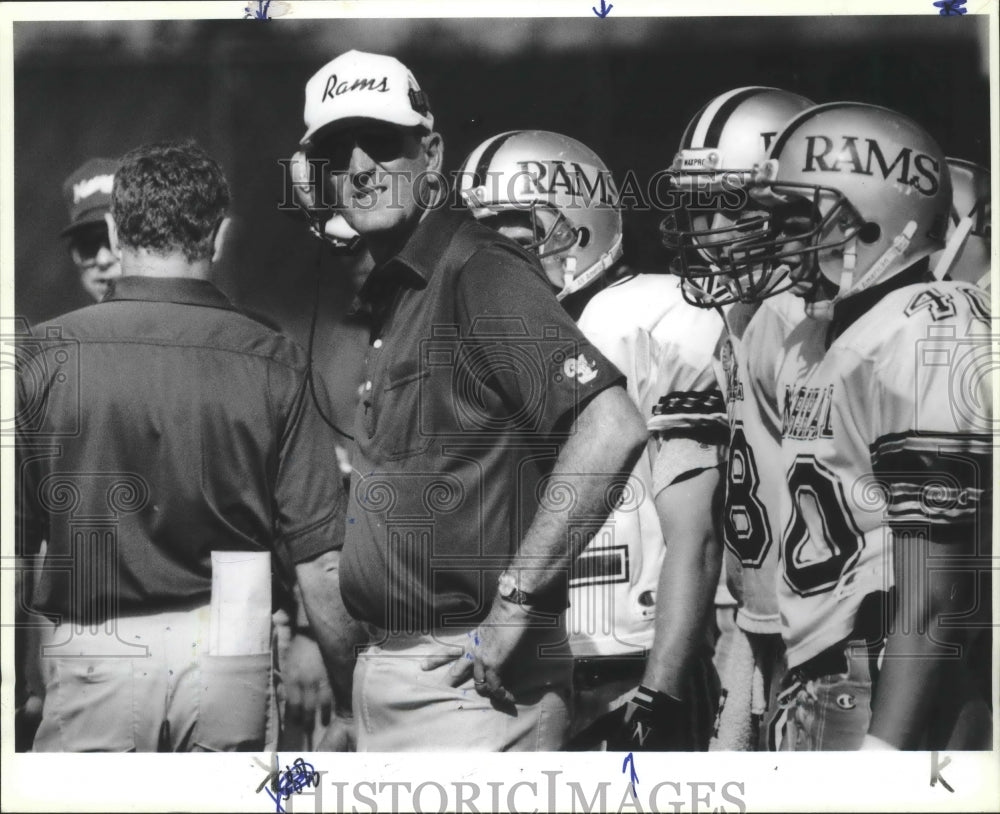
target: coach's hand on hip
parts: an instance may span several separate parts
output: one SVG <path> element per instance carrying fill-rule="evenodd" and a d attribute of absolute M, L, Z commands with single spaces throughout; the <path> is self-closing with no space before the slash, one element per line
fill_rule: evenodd
<path fill-rule="evenodd" d="M 460 686 L 472 676 L 476 692 L 499 702 L 514 703 L 514 698 L 511 692 L 505 688 L 502 677 L 507 663 L 521 643 L 530 623 L 530 612 L 520 605 L 502 600 L 498 596 L 485 620 L 475 629 L 468 633 L 464 649 L 462 653 L 429 657 L 422 664 L 423 670 L 433 670 L 450 661 L 454 662 L 449 672 L 449 683 L 453 686 Z"/>

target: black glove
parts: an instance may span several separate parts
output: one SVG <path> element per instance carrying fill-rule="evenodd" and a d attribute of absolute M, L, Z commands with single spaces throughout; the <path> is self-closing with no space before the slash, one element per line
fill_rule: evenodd
<path fill-rule="evenodd" d="M 695 749 L 694 738 L 688 707 L 684 702 L 666 694 L 641 685 L 632 698 L 624 705 L 620 724 L 608 737 L 607 751 L 690 751 Z"/>
<path fill-rule="evenodd" d="M 600 718 L 576 735 L 564 748 L 569 751 L 597 750 L 600 741 L 607 741 L 607 751 L 695 751 L 694 734 L 690 711 L 687 704 L 666 694 L 641 685 L 628 702 Z"/>

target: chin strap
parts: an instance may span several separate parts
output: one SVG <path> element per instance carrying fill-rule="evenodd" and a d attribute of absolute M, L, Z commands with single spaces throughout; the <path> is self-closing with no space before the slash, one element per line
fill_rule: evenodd
<path fill-rule="evenodd" d="M 961 219 L 954 232 L 947 242 L 946 246 L 938 262 L 934 267 L 933 274 L 936 280 L 943 280 L 950 270 L 962 249 L 975 222 L 975 218 L 967 216 Z"/>
<path fill-rule="evenodd" d="M 911 219 L 905 226 L 900 234 L 895 237 L 892 244 L 855 283 L 853 289 L 848 293 L 854 293 L 865 289 L 878 282 L 884 271 L 907 250 L 917 229 L 917 222 Z M 846 291 L 842 287 L 840 291 Z"/>
<path fill-rule="evenodd" d="M 582 274 L 576 276 L 577 261 L 576 257 L 567 257 L 563 259 L 563 287 L 556 295 L 557 301 L 561 301 L 567 296 L 587 286 L 615 264 L 622 256 L 622 240 L 620 235 L 614 245 L 593 265 Z"/>
<path fill-rule="evenodd" d="M 900 234 L 894 239 L 892 244 L 869 268 L 861 277 L 854 281 L 854 275 L 857 257 L 857 249 L 856 240 L 852 240 L 845 249 L 843 269 L 837 294 L 832 300 L 806 304 L 806 314 L 812 318 L 827 321 L 832 319 L 835 304 L 850 295 L 864 290 L 878 282 L 884 271 L 907 250 L 917 229 L 916 221 L 910 220 Z"/>
<path fill-rule="evenodd" d="M 844 250 L 842 270 L 838 288 L 839 291 L 850 291 L 852 287 L 857 258 L 857 239 L 853 238 L 847 245 Z"/>
<path fill-rule="evenodd" d="M 845 247 L 843 255 L 843 265 L 838 288 L 838 292 L 850 291 L 852 287 L 857 258 L 857 239 L 852 239 Z M 833 319 L 835 303 L 839 300 L 839 295 L 832 299 L 805 303 L 805 311 L 807 316 L 815 320 L 825 321 L 829 322 Z"/>
<path fill-rule="evenodd" d="M 821 321 L 832 321 L 834 310 L 834 301 L 829 300 L 805 303 L 805 312 L 809 318 Z"/>
<path fill-rule="evenodd" d="M 581 276 L 579 284 L 574 286 L 577 262 L 575 257 L 567 257 L 562 260 L 563 272 L 563 285 L 561 290 L 557 293 L 556 298 L 560 301 L 571 293 L 577 290 L 584 285 L 583 276 Z M 588 277 L 588 282 L 592 278 Z"/>

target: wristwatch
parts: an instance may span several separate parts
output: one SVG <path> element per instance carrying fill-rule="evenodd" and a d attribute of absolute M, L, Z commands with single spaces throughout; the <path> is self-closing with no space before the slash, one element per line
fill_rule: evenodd
<path fill-rule="evenodd" d="M 560 613 L 568 607 L 568 602 L 557 607 L 548 597 L 543 597 L 538 594 L 525 592 L 518 587 L 516 576 L 508 572 L 502 572 L 498 579 L 498 594 L 503 600 L 528 609 L 536 609 L 552 613 Z"/>

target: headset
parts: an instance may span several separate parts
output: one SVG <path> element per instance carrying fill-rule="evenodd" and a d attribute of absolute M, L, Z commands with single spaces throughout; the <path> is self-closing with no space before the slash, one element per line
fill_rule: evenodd
<path fill-rule="evenodd" d="M 339 435 L 354 442 L 354 436 L 341 429 L 323 410 L 316 393 L 313 360 L 313 352 L 318 315 L 322 276 L 324 246 L 328 247 L 334 256 L 353 256 L 363 248 L 363 240 L 347 223 L 343 216 L 332 212 L 330 207 L 320 207 L 316 205 L 312 189 L 315 182 L 310 181 L 310 168 L 304 153 L 298 151 L 286 165 L 291 175 L 295 204 L 294 209 L 282 204 L 279 209 L 300 222 L 304 221 L 314 236 L 320 239 L 321 244 L 317 253 L 314 273 L 315 286 L 307 347 L 307 379 L 312 400 L 322 420 Z"/>

